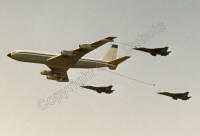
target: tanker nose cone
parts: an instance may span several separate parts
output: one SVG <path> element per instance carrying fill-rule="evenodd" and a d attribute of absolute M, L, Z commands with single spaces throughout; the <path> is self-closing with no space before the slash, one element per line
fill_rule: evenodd
<path fill-rule="evenodd" d="M 10 53 L 8 54 L 6 55 L 11 58 L 11 53 Z"/>

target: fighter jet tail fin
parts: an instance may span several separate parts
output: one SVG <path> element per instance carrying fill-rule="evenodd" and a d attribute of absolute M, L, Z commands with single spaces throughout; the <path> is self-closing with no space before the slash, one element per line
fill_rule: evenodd
<path fill-rule="evenodd" d="M 118 45 L 116 44 L 112 44 L 112 46 L 111 47 L 102 59 L 102 60 L 107 62 L 115 60 L 117 57 Z"/>
<path fill-rule="evenodd" d="M 189 94 L 189 92 L 185 92 L 186 96 L 190 95 Z"/>
<path fill-rule="evenodd" d="M 115 70 L 119 64 L 130 58 L 130 56 L 125 56 L 120 58 L 119 58 L 109 62 L 108 64 L 112 64 L 107 66 L 110 68 L 108 69 Z"/>

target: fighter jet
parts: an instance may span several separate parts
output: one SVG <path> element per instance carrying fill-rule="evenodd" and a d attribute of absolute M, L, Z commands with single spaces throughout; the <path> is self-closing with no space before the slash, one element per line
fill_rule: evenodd
<path fill-rule="evenodd" d="M 109 42 L 113 42 L 116 37 L 108 37 L 93 43 L 89 44 L 83 44 L 79 45 L 79 48 L 71 51 L 62 50 L 60 54 L 54 54 L 38 52 L 33 51 L 17 50 L 10 53 L 7 56 L 11 58 L 19 61 L 33 63 L 44 64 L 50 68 L 50 70 L 45 70 L 41 71 L 41 75 L 45 75 L 49 80 L 55 80 L 59 82 L 68 82 L 69 80 L 67 73 L 67 71 L 71 68 L 83 68 L 87 69 L 90 68 L 94 68 L 107 67 L 112 70 L 115 70 L 119 64 L 128 59 L 131 56 L 125 56 L 117 59 L 117 53 L 118 45 L 114 44 L 112 45 L 110 49 L 107 53 L 102 59 L 98 59 L 82 58 L 83 56 L 97 48 Z"/>
<path fill-rule="evenodd" d="M 187 100 L 191 98 L 191 96 L 188 97 L 189 92 L 181 93 L 175 93 L 163 92 L 159 92 L 157 93 L 163 95 L 168 96 L 173 98 L 171 99 L 177 100 L 178 99 Z"/>
<path fill-rule="evenodd" d="M 171 51 L 167 51 L 168 49 L 168 47 L 158 48 L 148 48 L 140 47 L 137 47 L 133 48 L 133 49 L 145 52 L 149 53 L 153 56 L 159 55 L 163 56 L 167 56 L 170 52 L 171 54 Z"/>
<path fill-rule="evenodd" d="M 85 88 L 96 91 L 98 93 L 102 93 L 103 92 L 109 94 L 110 94 L 114 91 L 116 90 L 110 90 L 112 89 L 112 85 L 103 87 L 87 86 L 82 86 L 80 87 Z"/>

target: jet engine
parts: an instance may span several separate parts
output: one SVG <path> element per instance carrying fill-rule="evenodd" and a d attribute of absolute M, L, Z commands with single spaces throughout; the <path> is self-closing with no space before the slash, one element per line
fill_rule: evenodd
<path fill-rule="evenodd" d="M 47 79 L 57 80 L 58 79 L 62 77 L 58 74 L 53 74 L 53 73 L 49 75 L 47 75 Z"/>
<path fill-rule="evenodd" d="M 63 78 L 59 78 L 55 80 L 58 82 L 68 82 L 68 79 Z"/>
<path fill-rule="evenodd" d="M 51 75 L 52 73 L 53 72 L 48 70 L 44 70 L 39 73 L 42 75 Z"/>
<path fill-rule="evenodd" d="M 57 80 L 57 77 L 53 76 L 47 76 L 47 79 L 50 80 Z"/>
<path fill-rule="evenodd" d="M 83 49 L 87 49 L 91 50 L 95 48 L 93 45 L 89 44 L 82 44 L 78 46 Z"/>
<path fill-rule="evenodd" d="M 62 50 L 61 53 L 61 55 L 66 56 L 74 56 L 74 55 L 73 51 L 68 51 Z"/>

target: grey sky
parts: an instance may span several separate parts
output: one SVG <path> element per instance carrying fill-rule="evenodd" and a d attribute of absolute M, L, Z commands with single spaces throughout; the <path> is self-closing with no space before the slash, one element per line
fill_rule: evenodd
<path fill-rule="evenodd" d="M 62 136 L 70 135 L 75 136 L 100 136 L 104 135 L 115 136 L 129 135 L 150 136 L 156 135 L 165 136 L 173 136 L 177 135 L 186 136 L 198 136 L 200 123 L 200 111 L 198 107 L 200 102 L 199 71 L 200 67 L 199 60 L 200 56 L 199 51 L 200 20 L 199 16 L 200 2 L 196 0 L 168 0 L 164 1 L 154 0 L 126 0 L 122 1 L 106 0 L 72 0 L 0 0 L 0 44 L 1 48 L 0 53 L 1 68 L 0 75 L 0 88 L 1 92 L 0 99 L 1 112 L 0 135 L 7 136 L 53 136 L 57 135 Z M 54 81 L 48 81 L 45 77 L 40 75 L 40 71 L 48 69 L 46 66 L 19 62 L 12 60 L 6 56 L 8 52 L 18 49 L 32 50 L 59 53 L 62 49 L 69 50 L 77 48 L 79 43 L 89 43 L 111 35 L 117 36 L 117 41 L 130 43 L 136 40 L 138 36 L 152 30 L 152 26 L 160 23 L 164 24 L 165 30 L 147 41 L 143 46 L 151 47 L 169 46 L 172 53 L 166 57 L 152 57 L 148 54 L 135 51 L 131 52 L 132 58 L 120 65 L 116 71 L 117 72 L 134 78 L 157 83 L 156 87 L 144 85 L 118 76 L 105 71 L 96 71 L 97 76 L 86 84 L 95 85 L 114 85 L 115 92 L 110 95 L 104 94 L 100 95 L 85 89 L 77 89 L 70 93 L 69 98 L 62 101 L 61 104 L 57 104 L 50 106 L 46 110 L 42 111 L 36 106 L 39 99 L 48 97 L 58 90 L 64 87 L 66 83 L 58 83 Z M 169 98 L 155 94 L 158 90 L 178 92 L 190 91 L 193 97 L 188 101 L 174 101 Z M 111 45 L 108 44 L 87 55 L 88 57 L 101 58 Z M 70 69 L 68 72 L 70 79 L 74 79 L 86 70 L 74 69 Z M 120 44 L 119 53 L 119 57 L 128 54 Z"/>

